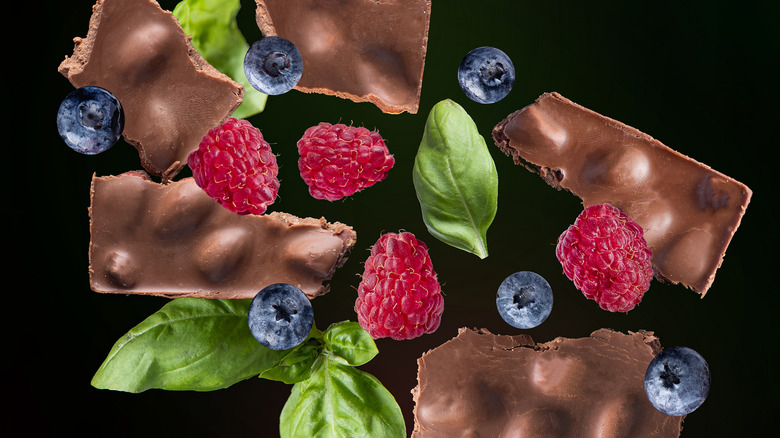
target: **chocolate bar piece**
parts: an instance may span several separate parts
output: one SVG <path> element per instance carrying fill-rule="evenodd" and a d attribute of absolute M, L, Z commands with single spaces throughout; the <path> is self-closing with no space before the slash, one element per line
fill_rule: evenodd
<path fill-rule="evenodd" d="M 163 185 L 153 182 L 145 172 L 137 171 L 115 176 L 93 177 L 91 190 L 89 268 L 91 287 L 95 292 L 156 295 L 169 297 L 240 298 L 253 298 L 259 290 L 270 284 L 283 282 L 298 286 L 310 298 L 327 293 L 328 287 L 323 285 L 343 263 L 356 241 L 356 235 L 352 228 L 340 223 L 327 223 L 325 219 L 299 218 L 288 214 L 275 212 L 267 215 L 238 215 L 215 203 L 190 177 Z"/>
<path fill-rule="evenodd" d="M 461 328 L 457 337 L 430 351 L 418 359 L 418 385 L 413 389 L 415 426 L 411 437 L 420 438 L 467 436 L 518 437 L 532 436 L 547 437 L 679 437 L 683 417 L 668 416 L 655 409 L 646 396 L 644 389 L 644 375 L 649 364 L 660 349 L 660 342 L 652 333 L 643 331 L 626 334 L 604 329 L 593 332 L 590 337 L 576 339 L 558 338 L 545 344 L 535 344 L 529 335 L 511 336 L 494 335 L 486 330 L 474 330 Z"/>
<path fill-rule="evenodd" d="M 291 41 L 301 51 L 303 62 L 303 74 L 295 89 L 304 92 L 332 95 L 358 102 L 372 102 L 385 113 L 418 112 L 426 52 L 431 9 L 431 0 L 390 1 L 386 0 L 257 0 L 256 21 L 263 35 L 281 36 Z"/>
<path fill-rule="evenodd" d="M 745 185 L 664 145 L 659 141 L 631 127 L 576 104 L 557 93 L 545 93 L 534 103 L 510 115 L 493 129 L 495 144 L 515 162 L 542 176 L 547 183 L 558 189 L 566 189 L 581 198 L 585 206 L 609 203 L 621 209 L 635 220 L 644 230 L 644 236 L 653 255 L 652 261 L 657 279 L 687 286 L 704 296 L 711 285 L 729 244 L 740 223 L 753 192 Z"/>
<path fill-rule="evenodd" d="M 91 85 L 103 87 L 117 96 L 125 111 L 124 139 L 138 150 L 142 165 L 149 173 L 171 180 L 186 164 L 188 155 L 195 150 L 208 130 L 221 124 L 243 100 L 243 87 L 207 63 L 193 48 L 189 39 L 170 12 L 162 10 L 155 0 L 98 0 L 94 6 L 86 38 L 75 38 L 74 53 L 60 64 L 59 71 L 76 87 Z"/>

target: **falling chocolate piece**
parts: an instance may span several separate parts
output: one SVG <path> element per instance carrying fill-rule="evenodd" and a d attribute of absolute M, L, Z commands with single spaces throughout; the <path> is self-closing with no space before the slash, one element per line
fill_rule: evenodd
<path fill-rule="evenodd" d="M 303 74 L 295 89 L 304 92 L 332 95 L 358 102 L 372 102 L 385 113 L 418 112 L 427 45 L 431 8 L 431 0 L 388 1 L 384 0 L 256 0 L 257 6 L 256 18 L 258 26 L 264 36 L 280 36 L 289 40 L 298 48 L 303 58 Z"/>
<path fill-rule="evenodd" d="M 511 336 L 494 335 L 486 330 L 474 330 L 461 328 L 457 337 L 430 351 L 418 359 L 418 384 L 412 391 L 415 400 L 413 438 L 468 436 L 523 437 L 527 436 L 572 437 L 679 437 L 683 418 L 668 416 L 655 409 L 647 398 L 644 389 L 644 378 L 647 367 L 662 347 L 651 331 L 625 334 L 606 329 L 596 330 L 590 337 L 576 339 L 558 338 L 545 344 L 536 344 L 529 335 Z"/>
<path fill-rule="evenodd" d="M 243 101 L 243 87 L 207 63 L 190 44 L 190 40 L 169 11 L 163 11 L 155 0 L 98 0 L 94 6 L 86 38 L 75 38 L 74 53 L 60 64 L 59 72 L 68 78 L 75 87 L 94 85 L 107 89 L 117 96 L 124 108 L 126 119 L 124 138 L 138 150 L 142 166 L 150 173 L 167 180 L 172 178 L 186 165 L 188 154 L 197 148 L 203 136 L 212 128 L 221 124 Z"/>
<path fill-rule="evenodd" d="M 664 145 L 659 141 L 631 127 L 576 104 L 557 93 L 545 93 L 534 103 L 510 115 L 493 129 L 495 144 L 515 162 L 542 176 L 547 183 L 558 189 L 566 189 L 581 198 L 585 206 L 609 203 L 621 209 L 635 220 L 644 230 L 644 236 L 653 254 L 653 267 L 659 280 L 682 284 L 704 296 L 712 283 L 730 242 L 740 223 L 753 192 L 745 185 Z"/>
<path fill-rule="evenodd" d="M 275 283 L 289 283 L 301 289 L 311 298 L 324 294 L 329 288 L 323 285 L 343 263 L 356 241 L 356 235 L 352 228 L 340 223 L 327 223 L 325 219 L 299 218 L 288 214 L 275 212 L 267 215 L 238 215 L 217 204 L 189 177 L 167 184 L 154 183 L 145 172 L 137 171 L 116 176 L 92 177 L 90 221 L 90 285 L 94 291 L 104 293 L 141 294 L 171 297 L 236 298 L 252 298 L 265 286 Z"/>

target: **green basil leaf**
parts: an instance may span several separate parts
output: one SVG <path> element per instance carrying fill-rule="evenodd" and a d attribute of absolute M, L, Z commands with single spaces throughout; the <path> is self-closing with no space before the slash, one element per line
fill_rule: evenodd
<path fill-rule="evenodd" d="M 278 363 L 274 366 L 263 372 L 258 376 L 266 379 L 280 381 L 289 384 L 297 383 L 306 379 L 311 375 L 313 366 L 322 349 L 322 340 L 312 337 L 294 349 Z"/>
<path fill-rule="evenodd" d="M 268 96 L 261 93 L 249 84 L 244 72 L 243 61 L 249 45 L 237 26 L 236 17 L 241 5 L 239 0 L 183 0 L 176 5 L 172 12 L 185 32 L 192 37 L 192 45 L 205 60 L 218 70 L 242 85 L 244 89 L 244 98 L 242 104 L 233 112 L 233 117 L 240 118 L 246 118 L 263 111 Z"/>
<path fill-rule="evenodd" d="M 332 324 L 324 333 L 323 338 L 325 344 L 325 349 L 338 359 L 334 360 L 343 360 L 347 365 L 357 366 L 365 364 L 378 354 L 378 350 L 373 339 L 357 322 L 347 321 Z"/>
<path fill-rule="evenodd" d="M 374 376 L 347 365 L 320 357 L 312 374 L 308 379 L 295 384 L 280 416 L 280 434 L 281 438 L 308 437 L 406 437 L 405 423 L 400 408 L 392 395 Z"/>
<path fill-rule="evenodd" d="M 420 203 L 424 222 L 432 236 L 452 246 L 472 253 L 483 259 L 488 256 L 486 233 L 497 212 L 498 178 L 495 164 L 483 138 L 479 133 L 475 123 L 462 107 L 448 98 L 436 104 L 429 113 L 422 140 L 415 159 L 413 171 L 413 181 L 417 197 Z"/>
<path fill-rule="evenodd" d="M 208 391 L 227 387 L 237 382 L 259 374 L 282 360 L 290 351 L 276 351 L 267 348 L 258 343 L 249 330 L 247 316 L 250 300 L 223 300 L 188 298 L 178 298 L 171 301 L 131 330 L 115 343 L 109 354 L 92 379 L 92 386 L 101 389 L 109 389 L 136 393 L 151 389 Z"/>

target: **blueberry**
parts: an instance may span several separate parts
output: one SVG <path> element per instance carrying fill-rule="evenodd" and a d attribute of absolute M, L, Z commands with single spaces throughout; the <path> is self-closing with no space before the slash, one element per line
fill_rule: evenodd
<path fill-rule="evenodd" d="M 654 407 L 663 413 L 672 416 L 682 416 L 692 412 L 704 402 L 710 389 L 710 371 L 707 363 L 699 353 L 687 347 L 671 347 L 663 350 L 652 360 L 647 369 L 644 380 L 645 391 L 649 400 Z"/>
<path fill-rule="evenodd" d="M 511 59 L 502 51 L 493 47 L 479 47 L 469 52 L 463 59 L 458 69 L 458 80 L 463 91 L 471 100 L 486 104 L 498 102 L 510 93 L 515 81 L 515 70 Z"/>
<path fill-rule="evenodd" d="M 111 148 L 118 140 L 124 128 L 124 111 L 119 101 L 114 94 L 103 88 L 94 86 L 87 86 L 76 89 L 67 95 L 60 105 L 57 115 L 57 128 L 65 143 L 74 150 L 82 154 L 93 155 L 103 152 Z"/>
<path fill-rule="evenodd" d="M 303 342 L 307 337 L 313 325 L 313 309 L 309 300 L 302 290 L 292 285 L 284 283 L 276 283 L 268 286 L 259 291 L 252 301 L 248 313 L 248 321 L 250 332 L 262 345 L 274 350 L 284 350 L 292 348 Z"/>
<path fill-rule="evenodd" d="M 549 283 L 542 277 L 534 272 L 526 271 L 521 271 L 508 276 L 501 284 L 498 289 L 496 302 L 499 313 L 506 322 L 514 327 L 524 329 L 534 328 L 546 320 L 552 310 L 553 296 Z"/>
<path fill-rule="evenodd" d="M 278 36 L 267 36 L 252 44 L 245 55 L 244 64 L 244 70 L 250 84 L 259 91 L 268 95 L 279 95 L 287 92 L 297 84 L 302 75 L 303 64 L 301 54 L 294 44 L 288 40 Z"/>

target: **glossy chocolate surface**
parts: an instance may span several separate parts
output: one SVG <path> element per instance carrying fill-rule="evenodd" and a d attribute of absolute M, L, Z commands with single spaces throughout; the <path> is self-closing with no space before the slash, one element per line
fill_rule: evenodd
<path fill-rule="evenodd" d="M 418 386 L 412 391 L 415 398 L 415 427 L 411 437 L 419 438 L 440 437 L 585 437 L 679 437 L 683 417 L 667 416 L 654 408 L 645 395 L 643 383 L 646 368 L 660 348 L 659 340 L 650 332 L 624 334 L 607 329 L 596 330 L 590 337 L 577 339 L 557 338 L 550 342 L 536 345 L 529 335 L 509 336 L 494 335 L 487 331 L 461 328 L 457 337 L 423 355 L 418 361 Z"/>
<path fill-rule="evenodd" d="M 170 180 L 185 166 L 189 153 L 196 149 L 208 130 L 222 123 L 243 100 L 243 87 L 212 67 L 194 50 L 187 36 L 170 12 L 162 10 L 155 0 L 98 0 L 94 7 L 86 38 L 75 38 L 74 53 L 60 64 L 59 72 L 68 78 L 75 87 L 97 85 L 114 93 L 124 107 L 126 119 L 124 139 L 138 149 L 142 167 L 152 174 Z"/>
<path fill-rule="evenodd" d="M 530 170 L 539 174 L 553 187 L 566 189 L 581 198 L 585 206 L 609 203 L 623 210 L 643 228 L 644 236 L 653 255 L 653 266 L 658 279 L 684 285 L 704 295 L 712 284 L 716 271 L 721 264 L 727 247 L 740 223 L 753 192 L 747 186 L 666 146 L 659 141 L 629 126 L 596 113 L 569 100 L 557 93 L 545 93 L 534 103 L 510 115 L 493 129 L 495 144 L 518 164 L 522 163 Z"/>
<path fill-rule="evenodd" d="M 303 75 L 295 88 L 303 92 L 333 95 L 359 102 L 372 102 L 385 113 L 418 112 L 427 45 L 431 8 L 431 0 L 257 0 L 257 23 L 264 36 L 279 35 L 293 42 L 303 55 Z"/>
<path fill-rule="evenodd" d="M 265 215 L 238 215 L 217 204 L 189 177 L 165 185 L 152 182 L 144 172 L 129 172 L 118 176 L 93 177 L 91 193 L 90 221 L 90 285 L 95 292 L 156 295 L 170 297 L 251 298 L 266 285 L 282 282 L 297 286 L 312 298 L 327 292 L 328 286 L 323 284 L 346 259 L 347 254 L 355 244 L 356 235 L 350 226 L 339 223 L 328 223 L 324 219 L 302 218 L 276 212 Z"/>

